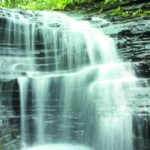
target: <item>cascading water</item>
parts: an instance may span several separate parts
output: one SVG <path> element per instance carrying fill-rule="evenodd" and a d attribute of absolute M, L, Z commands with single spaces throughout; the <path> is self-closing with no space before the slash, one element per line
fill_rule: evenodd
<path fill-rule="evenodd" d="M 86 21 L 77 21 L 63 14 L 56 12 L 44 12 L 29 14 L 27 18 L 22 14 L 13 12 L 11 16 L 6 17 L 8 21 L 6 24 L 8 30 L 4 31 L 4 41 L 14 46 L 14 51 L 7 51 L 10 69 L 11 71 L 24 76 L 18 77 L 18 82 L 20 89 L 21 125 L 21 131 L 22 149 L 27 150 L 59 150 L 57 149 L 67 150 L 133 150 L 132 131 L 132 114 L 130 108 L 130 102 L 128 99 L 129 94 L 128 89 L 134 88 L 136 79 L 133 75 L 131 66 L 122 62 L 118 56 L 116 48 L 112 39 L 102 33 L 100 29 L 96 29 L 92 27 Z M 8 42 L 5 38 L 10 40 Z"/>

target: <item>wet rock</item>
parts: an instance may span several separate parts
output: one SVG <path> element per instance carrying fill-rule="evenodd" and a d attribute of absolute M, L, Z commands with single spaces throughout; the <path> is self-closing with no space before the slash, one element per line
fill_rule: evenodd
<path fill-rule="evenodd" d="M 120 31 L 118 34 L 118 38 L 129 37 L 133 37 L 134 34 L 130 31 L 132 30 L 127 29 Z"/>
<path fill-rule="evenodd" d="M 146 77 L 146 78 L 150 77 L 150 61 L 149 63 L 150 57 L 150 26 L 149 20 L 142 18 L 138 18 L 136 19 L 130 19 L 123 21 L 114 21 L 108 26 L 103 27 L 103 31 L 108 35 L 112 35 L 110 36 L 113 37 L 116 42 L 118 49 L 118 53 L 125 62 L 128 62 L 133 63 L 135 71 L 138 77 Z"/>
<path fill-rule="evenodd" d="M 149 75 L 150 71 L 150 62 L 143 62 L 139 63 L 135 63 L 134 66 L 135 71 L 137 76 L 140 77 L 142 77 L 149 78 L 150 74 Z"/>

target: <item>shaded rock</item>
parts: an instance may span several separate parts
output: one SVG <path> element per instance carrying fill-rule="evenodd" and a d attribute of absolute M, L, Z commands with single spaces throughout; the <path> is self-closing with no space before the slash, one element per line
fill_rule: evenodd
<path fill-rule="evenodd" d="M 132 37 L 133 37 L 134 34 L 130 31 L 132 30 L 127 29 L 120 31 L 118 34 L 118 38 Z"/>

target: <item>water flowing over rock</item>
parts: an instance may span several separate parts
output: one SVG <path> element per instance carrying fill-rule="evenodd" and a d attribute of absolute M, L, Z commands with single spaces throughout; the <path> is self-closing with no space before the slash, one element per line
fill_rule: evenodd
<path fill-rule="evenodd" d="M 27 150 L 36 150 L 41 149 L 46 150 L 51 149 L 55 150 L 59 149 L 70 150 L 134 150 L 133 127 L 133 123 L 134 107 L 138 106 L 136 102 L 137 91 L 135 91 L 139 84 L 138 80 L 134 74 L 134 68 L 129 62 L 123 62 L 119 56 L 114 42 L 111 38 L 107 36 L 99 29 L 94 28 L 86 21 L 78 21 L 59 12 L 27 12 L 15 10 L 9 10 L 1 9 L 0 16 L 0 31 L 1 35 L 0 40 L 0 74 L 1 84 L 0 89 L 1 95 L 0 107 L 5 109 L 0 109 L 0 114 L 5 112 L 10 114 L 3 114 L 4 119 L 7 115 L 8 128 L 13 129 L 18 127 L 18 132 L 20 132 L 20 137 L 15 137 L 16 141 L 8 146 L 4 143 L 5 149 L 19 149 L 19 147 L 14 146 L 17 140 L 21 140 L 20 149 Z M 11 131 L 8 135 L 18 135 Z M 4 121 L 3 117 L 0 121 Z M 8 122 L 12 119 L 12 123 Z"/>
<path fill-rule="evenodd" d="M 150 32 L 149 23 L 150 18 L 149 16 L 145 17 L 139 17 L 133 18 L 130 16 L 126 17 L 116 16 L 115 17 L 108 15 L 110 13 L 106 12 L 105 11 L 104 19 L 108 19 L 104 21 L 98 17 L 90 17 L 95 19 L 90 19 L 92 24 L 98 28 L 101 27 L 104 32 L 115 40 L 117 47 L 118 54 L 122 59 L 124 62 L 129 63 L 131 64 L 134 70 L 137 77 L 138 82 L 138 86 L 134 89 L 136 92 L 135 99 L 136 99 L 134 107 L 135 112 L 133 116 L 133 121 L 134 141 L 134 149 L 137 150 L 143 149 L 148 150 L 150 146 L 149 144 L 150 138 L 150 131 L 149 106 L 150 100 L 149 102 L 150 95 L 149 97 L 150 77 L 150 67 L 149 63 L 150 53 L 150 49 L 149 45 L 150 41 L 149 30 Z M 134 10 L 134 7 L 139 6 L 135 4 L 135 5 L 130 8 Z M 111 22 L 106 21 L 111 19 Z"/>

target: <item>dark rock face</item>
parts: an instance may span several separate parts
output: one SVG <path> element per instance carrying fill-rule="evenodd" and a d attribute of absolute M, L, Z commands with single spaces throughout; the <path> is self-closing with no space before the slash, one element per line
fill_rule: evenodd
<path fill-rule="evenodd" d="M 150 61 L 149 63 L 150 57 L 150 44 L 149 46 L 150 40 L 150 35 L 149 20 L 145 19 L 136 19 L 134 20 L 128 20 L 122 23 L 112 23 L 112 25 L 105 27 L 104 26 L 104 31 L 105 31 L 113 37 L 114 37 L 117 43 L 118 48 L 118 52 L 119 54 L 125 62 L 129 62 L 133 63 L 134 66 L 135 64 L 135 71 L 138 77 L 150 77 Z"/>
<path fill-rule="evenodd" d="M 0 99 L 1 97 L 0 104 L 0 148 L 3 150 L 15 149 L 19 149 L 20 131 L 19 121 L 20 115 L 19 109 L 20 105 L 19 98 L 19 93 L 18 89 L 16 85 L 16 80 L 12 80 L 10 81 L 0 82 Z"/>
<path fill-rule="evenodd" d="M 132 19 L 128 18 L 128 19 L 123 21 L 119 21 L 120 19 L 120 17 L 118 17 L 118 21 L 109 22 L 102 24 L 97 21 L 93 21 L 91 22 L 95 25 L 93 26 L 99 27 L 99 23 L 100 24 L 102 25 L 100 26 L 104 32 L 112 37 L 115 41 L 117 45 L 118 49 L 118 53 L 123 60 L 125 62 L 132 63 L 136 74 L 139 77 L 149 78 L 150 76 L 150 29 L 149 25 L 150 26 L 149 22 L 150 18 L 138 18 Z"/>

